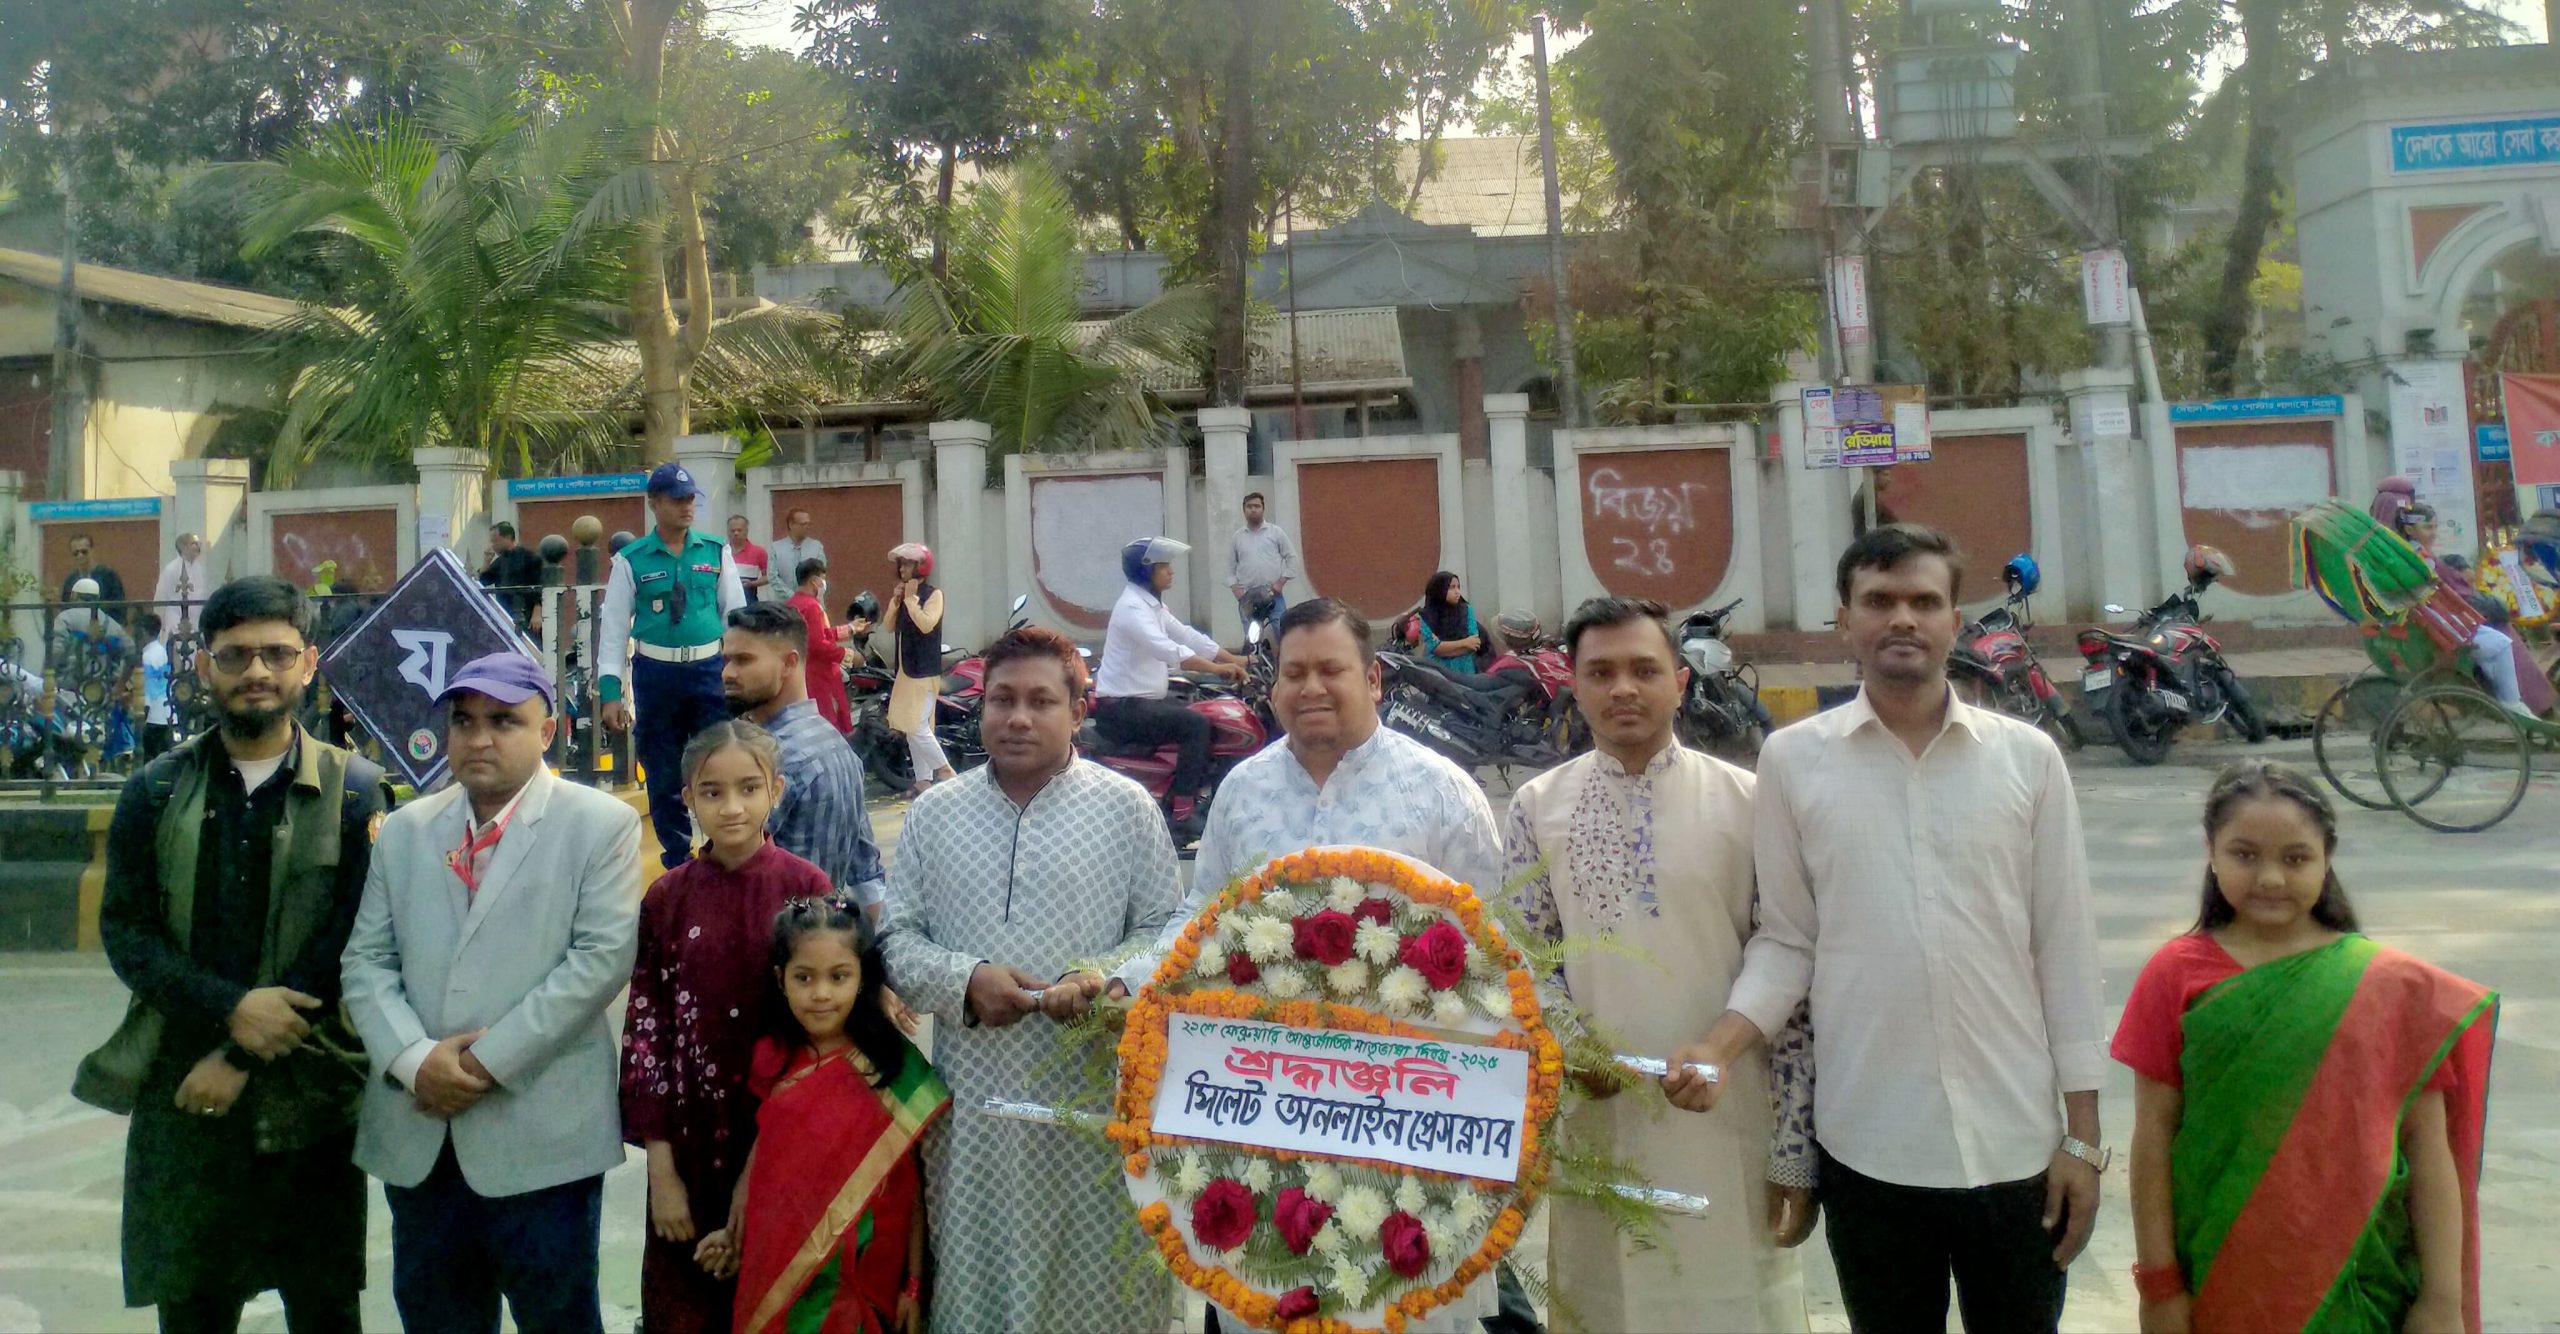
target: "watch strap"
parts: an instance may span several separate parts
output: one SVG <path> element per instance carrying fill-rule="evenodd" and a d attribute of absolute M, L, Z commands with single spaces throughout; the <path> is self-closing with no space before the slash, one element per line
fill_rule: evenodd
<path fill-rule="evenodd" d="M 2111 1163 L 2112 1153 L 2090 1145 L 2073 1137 L 2065 1136 L 2059 1145 L 2063 1152 L 2088 1164 L 2103 1174 Z"/>

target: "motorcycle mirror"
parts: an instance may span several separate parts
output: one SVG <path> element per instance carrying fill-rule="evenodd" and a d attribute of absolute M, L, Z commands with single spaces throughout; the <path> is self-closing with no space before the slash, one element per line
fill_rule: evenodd
<path fill-rule="evenodd" d="M 2103 610 L 2110 615 L 2122 615 L 2127 613 L 2127 607 L 2111 602 L 2103 605 Z"/>
<path fill-rule="evenodd" d="M 1028 605 L 1028 594 L 1017 595 L 1011 605 L 1012 614 L 1019 615 Z"/>
<path fill-rule="evenodd" d="M 1248 646 L 1257 646 L 1262 642 L 1263 634 L 1263 627 L 1261 621 L 1255 621 L 1246 627 L 1246 642 Z"/>

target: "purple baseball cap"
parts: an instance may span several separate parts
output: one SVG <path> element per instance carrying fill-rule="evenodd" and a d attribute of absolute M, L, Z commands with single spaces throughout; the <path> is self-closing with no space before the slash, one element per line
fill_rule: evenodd
<path fill-rule="evenodd" d="M 546 706 L 556 711 L 555 686 L 548 672 L 533 657 L 518 651 L 502 651 L 484 656 L 468 663 L 449 679 L 437 702 L 442 703 L 461 691 L 472 691 L 486 695 L 509 707 L 538 695 L 545 700 Z"/>
<path fill-rule="evenodd" d="M 651 472 L 645 488 L 647 494 L 653 496 L 664 495 L 677 500 L 692 499 L 700 494 L 700 489 L 689 471 L 677 463 L 670 462 L 659 465 Z"/>

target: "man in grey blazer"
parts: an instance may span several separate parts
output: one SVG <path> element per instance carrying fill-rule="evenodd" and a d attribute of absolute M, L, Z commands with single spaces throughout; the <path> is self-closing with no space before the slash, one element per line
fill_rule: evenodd
<path fill-rule="evenodd" d="M 554 729 L 554 684 L 533 658 L 509 651 L 469 662 L 446 686 L 447 744 L 456 784 L 402 808 L 383 823 L 343 965 L 344 996 L 373 1066 L 358 1124 L 355 1163 L 384 1181 L 393 1221 L 395 1300 L 411 1332 L 495 1334 L 502 1296 L 520 1329 L 595 1332 L 602 1326 L 597 1281 L 602 1174 L 622 1161 L 616 1043 L 605 1013 L 632 969 L 642 882 L 637 813 L 608 794 L 557 780 L 543 764 Z"/>

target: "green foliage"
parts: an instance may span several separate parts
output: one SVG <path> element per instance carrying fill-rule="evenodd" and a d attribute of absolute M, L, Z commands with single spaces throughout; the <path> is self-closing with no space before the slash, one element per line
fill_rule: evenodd
<path fill-rule="evenodd" d="M 1072 452 L 1143 447 L 1170 439 L 1170 414 L 1143 387 L 1140 376 L 1153 366 L 1194 364 L 1207 319 L 1207 299 L 1197 288 L 1175 288 L 1086 336 L 1078 329 L 1085 272 L 1077 221 L 1058 182 L 1037 163 L 1025 163 L 1000 183 L 976 193 L 954 217 L 948 278 L 918 278 L 904 290 L 897 325 L 902 345 L 889 372 L 892 381 L 930 400 L 944 416 L 989 422 L 996 454 L 1018 451 Z"/>
<path fill-rule="evenodd" d="M 1030 75 L 1064 36 L 1068 13 L 1059 0 L 814 0 L 800 8 L 796 26 L 809 34 L 807 53 L 815 64 L 846 76 L 854 121 L 874 154 L 913 167 L 932 163 L 946 151 L 958 158 L 1000 157 L 1011 150 L 1028 127 Z"/>
<path fill-rule="evenodd" d="M 2092 348 L 2081 307 L 2076 238 L 2015 172 L 1967 167 L 1926 174 L 1895 212 L 1889 248 L 1880 247 L 1875 266 L 1897 349 L 1914 355 L 1933 393 L 1963 397 L 2000 397 L 2019 393 L 2031 371 L 2053 374 L 2086 364 Z"/>
<path fill-rule="evenodd" d="M 860 188 L 867 164 L 853 153 L 843 82 L 806 60 L 769 48 L 743 49 L 717 36 L 688 34 L 670 50 L 668 117 L 679 129 L 684 157 L 702 165 L 704 226 L 714 268 L 743 274 L 757 266 L 818 258 L 808 224 Z"/>

